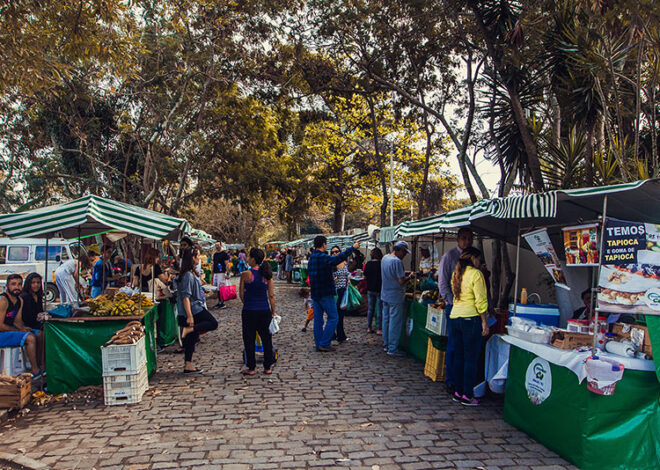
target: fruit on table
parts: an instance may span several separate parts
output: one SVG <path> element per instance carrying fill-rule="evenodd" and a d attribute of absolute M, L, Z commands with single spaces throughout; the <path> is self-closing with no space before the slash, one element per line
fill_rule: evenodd
<path fill-rule="evenodd" d="M 103 295 L 87 301 L 90 308 L 90 313 L 94 316 L 130 316 L 137 315 L 141 312 L 147 311 L 153 307 L 154 303 L 144 295 L 140 294 L 129 295 L 122 292 L 115 295 L 111 301 L 107 296 Z"/>

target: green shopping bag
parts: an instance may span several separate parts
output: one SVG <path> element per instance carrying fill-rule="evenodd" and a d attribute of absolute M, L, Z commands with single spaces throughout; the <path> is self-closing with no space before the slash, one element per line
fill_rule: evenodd
<path fill-rule="evenodd" d="M 347 288 L 348 296 L 348 310 L 353 310 L 357 309 L 360 305 L 362 301 L 362 296 L 356 287 L 349 283 Z"/>

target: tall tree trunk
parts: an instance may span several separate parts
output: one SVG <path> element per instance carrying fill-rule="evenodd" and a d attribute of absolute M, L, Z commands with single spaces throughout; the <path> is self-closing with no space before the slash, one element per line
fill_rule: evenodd
<path fill-rule="evenodd" d="M 379 172 L 379 176 L 382 194 L 382 203 L 380 207 L 380 223 L 381 227 L 387 226 L 387 211 L 389 202 L 389 198 L 387 190 L 387 181 L 385 175 L 384 165 L 380 151 L 378 127 L 375 111 L 375 107 L 372 96 L 366 93 L 365 98 L 369 106 L 371 123 L 373 135 L 374 153 L 376 164 Z"/>
<path fill-rule="evenodd" d="M 527 158 L 527 166 L 534 190 L 540 191 L 544 191 L 544 186 L 537 146 L 532 135 L 519 94 L 515 86 L 507 80 L 504 80 L 505 75 L 504 66 L 501 59 L 501 56 L 497 49 L 498 38 L 494 37 L 486 25 L 477 0 L 468 0 L 468 3 L 476 18 L 479 27 L 482 32 L 487 49 L 495 69 L 502 79 L 510 99 L 514 121 L 521 135 Z"/>
<path fill-rule="evenodd" d="M 342 197 L 338 197 L 335 202 L 334 208 L 333 227 L 334 232 L 342 232 L 342 226 L 344 210 L 344 202 Z"/>

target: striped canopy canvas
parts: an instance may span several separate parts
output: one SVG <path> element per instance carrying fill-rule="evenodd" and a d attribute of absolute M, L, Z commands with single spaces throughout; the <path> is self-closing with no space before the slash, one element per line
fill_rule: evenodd
<path fill-rule="evenodd" d="M 188 234 L 193 240 L 201 243 L 210 244 L 216 243 L 216 240 L 212 238 L 212 236 L 203 230 L 199 229 L 192 229 Z"/>
<path fill-rule="evenodd" d="M 169 216 L 143 208 L 93 195 L 89 195 L 70 202 L 18 213 L 0 215 L 0 228 L 11 238 L 26 237 L 51 236 L 58 234 L 65 238 L 71 238 L 98 233 L 110 230 L 132 234 L 151 239 L 176 239 L 183 233 L 191 232 L 191 228 L 186 220 Z"/>

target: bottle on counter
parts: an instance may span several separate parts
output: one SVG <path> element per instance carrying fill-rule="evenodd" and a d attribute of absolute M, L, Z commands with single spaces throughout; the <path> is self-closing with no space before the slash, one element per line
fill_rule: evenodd
<path fill-rule="evenodd" d="M 527 303 L 528 297 L 526 288 L 522 288 L 521 294 L 520 301 L 521 304 L 526 305 Z"/>

